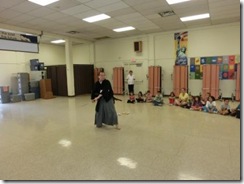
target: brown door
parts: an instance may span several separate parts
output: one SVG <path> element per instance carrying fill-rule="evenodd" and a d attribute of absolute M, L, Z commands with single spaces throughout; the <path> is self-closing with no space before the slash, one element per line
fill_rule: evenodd
<path fill-rule="evenodd" d="M 57 70 L 56 66 L 47 66 L 47 79 L 51 79 L 51 80 L 53 95 L 58 95 L 58 91 L 57 76 Z"/>
<path fill-rule="evenodd" d="M 88 94 L 90 94 L 94 84 L 94 65 L 74 65 L 74 75 L 75 91 L 75 95 Z"/>
<path fill-rule="evenodd" d="M 47 66 L 47 78 L 50 79 L 51 79 L 53 95 L 60 96 L 68 96 L 67 87 L 67 83 L 66 66 L 64 65 L 57 65 L 53 66 Z"/>
<path fill-rule="evenodd" d="M 60 66 L 62 65 L 58 66 L 57 67 L 57 78 L 58 92 L 58 96 L 68 96 L 67 83 L 67 77 L 66 70 L 66 66 Z"/>

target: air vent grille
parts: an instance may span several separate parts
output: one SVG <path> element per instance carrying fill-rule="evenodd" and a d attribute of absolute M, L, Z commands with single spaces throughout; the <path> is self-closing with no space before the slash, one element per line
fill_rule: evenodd
<path fill-rule="evenodd" d="M 171 11 L 167 11 L 161 12 L 158 14 L 162 17 L 165 17 L 175 15 L 175 13 L 172 9 Z"/>
<path fill-rule="evenodd" d="M 93 38 L 96 40 L 99 40 L 111 38 L 112 37 L 104 36 L 102 37 Z"/>
<path fill-rule="evenodd" d="M 76 31 L 69 31 L 66 33 L 73 34 L 77 34 L 81 32 Z"/>

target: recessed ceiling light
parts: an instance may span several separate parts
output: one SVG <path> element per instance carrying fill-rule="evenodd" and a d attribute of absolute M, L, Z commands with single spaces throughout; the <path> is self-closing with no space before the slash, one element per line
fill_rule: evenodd
<path fill-rule="evenodd" d="M 110 18 L 111 18 L 111 17 L 105 14 L 100 14 L 95 16 L 84 18 L 83 20 L 90 23 L 95 22 L 102 20 L 104 20 Z"/>
<path fill-rule="evenodd" d="M 36 4 L 43 6 L 45 6 L 53 3 L 58 1 L 60 0 L 27 0 L 29 1 Z"/>
<path fill-rule="evenodd" d="M 61 39 L 57 40 L 51 41 L 51 43 L 59 44 L 60 43 L 64 43 L 66 41 L 64 40 Z"/>
<path fill-rule="evenodd" d="M 191 16 L 184 17 L 180 18 L 182 20 L 180 21 L 186 22 L 184 21 L 189 21 L 201 19 L 208 18 L 210 17 L 209 13 L 205 13 L 207 14 L 202 14 Z"/>
<path fill-rule="evenodd" d="M 132 30 L 136 29 L 135 28 L 131 26 L 127 27 L 125 27 L 121 28 L 113 29 L 113 31 L 118 32 L 122 32 Z"/>
<path fill-rule="evenodd" d="M 181 2 L 191 1 L 189 0 L 166 0 L 170 6 L 170 4 L 172 4 L 183 3 Z"/>

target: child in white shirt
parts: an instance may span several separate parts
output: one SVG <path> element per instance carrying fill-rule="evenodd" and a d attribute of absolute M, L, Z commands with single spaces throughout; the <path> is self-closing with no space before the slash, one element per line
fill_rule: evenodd
<path fill-rule="evenodd" d="M 218 113 L 218 111 L 216 107 L 216 105 L 215 98 L 212 96 L 211 95 L 208 99 L 208 100 L 206 104 L 203 108 L 204 113 L 205 112 L 214 113 Z"/>

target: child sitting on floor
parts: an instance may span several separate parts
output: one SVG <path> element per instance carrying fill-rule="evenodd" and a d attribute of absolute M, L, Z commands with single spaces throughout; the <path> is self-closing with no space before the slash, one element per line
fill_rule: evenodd
<path fill-rule="evenodd" d="M 190 109 L 193 103 L 194 98 L 193 97 L 193 96 L 189 94 L 188 97 L 187 103 L 185 107 L 184 108 Z"/>
<path fill-rule="evenodd" d="M 231 110 L 231 116 L 235 116 L 235 117 L 240 119 L 240 102 L 239 105 L 235 108 Z"/>
<path fill-rule="evenodd" d="M 137 102 L 140 103 L 144 102 L 144 100 L 143 95 L 141 91 L 139 91 L 138 96 L 138 98 L 136 98 Z"/>
<path fill-rule="evenodd" d="M 152 93 L 151 95 L 150 90 L 148 90 L 145 95 L 145 102 L 152 102 Z"/>
<path fill-rule="evenodd" d="M 224 102 L 221 106 L 219 112 L 219 114 L 223 115 L 227 115 L 231 114 L 231 112 L 229 104 L 229 100 L 228 99 L 224 99 Z"/>
<path fill-rule="evenodd" d="M 174 92 L 171 92 L 169 98 L 169 105 L 174 105 L 175 101 L 175 96 Z"/>
<path fill-rule="evenodd" d="M 135 103 L 135 97 L 133 93 L 134 92 L 130 92 L 129 94 L 129 98 L 127 102 L 128 103 Z"/>
<path fill-rule="evenodd" d="M 160 91 L 159 90 L 153 100 L 154 107 L 155 106 L 162 106 L 163 104 L 163 97 Z"/>
<path fill-rule="evenodd" d="M 199 96 L 196 96 L 193 100 L 192 106 L 191 106 L 190 110 L 199 111 L 201 111 L 202 107 L 202 103 Z"/>
<path fill-rule="evenodd" d="M 211 95 L 208 99 L 208 100 L 206 104 L 202 109 L 204 112 L 215 113 L 219 112 L 218 111 L 216 107 L 216 105 L 215 98 L 212 96 Z"/>

